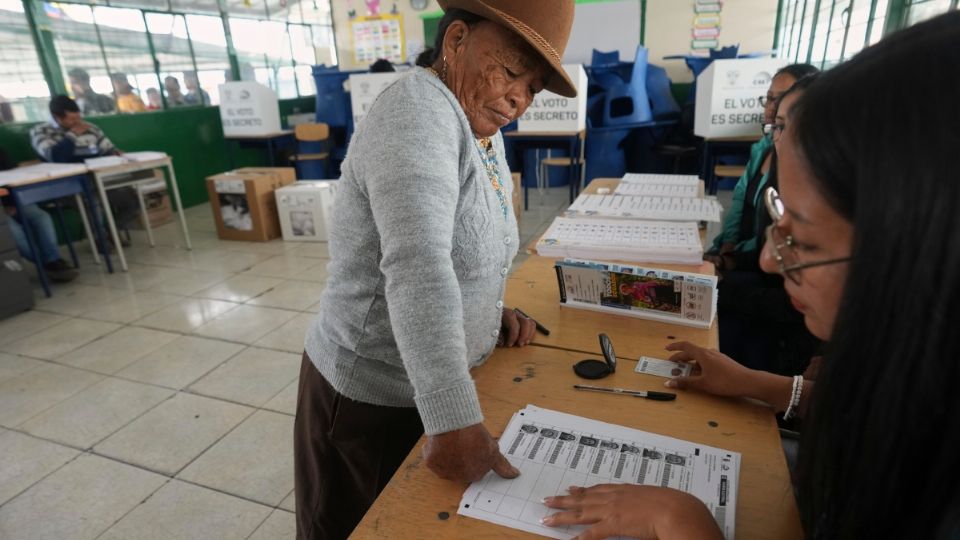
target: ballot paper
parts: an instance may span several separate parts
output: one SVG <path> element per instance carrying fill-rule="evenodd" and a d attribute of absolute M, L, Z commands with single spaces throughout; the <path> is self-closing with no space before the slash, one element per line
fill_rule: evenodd
<path fill-rule="evenodd" d="M 553 538 L 569 539 L 584 531 L 586 526 L 545 527 L 538 520 L 555 513 L 540 502 L 544 497 L 565 494 L 569 486 L 590 486 L 606 483 L 628 483 L 669 487 L 692 494 L 705 504 L 728 540 L 733 540 L 741 454 L 729 451 L 528 405 L 513 416 L 499 440 L 500 450 L 522 474 L 513 480 L 504 479 L 492 472 L 468 487 L 459 505 L 458 514 Z"/>
<path fill-rule="evenodd" d="M 536 248 L 538 255 L 549 257 L 571 257 L 575 258 L 696 265 L 702 264 L 703 250 L 697 225 L 693 223 L 587 218 L 573 218 L 557 217 L 537 243 Z"/>
<path fill-rule="evenodd" d="M 167 156 L 164 152 L 142 151 L 140 152 L 129 152 L 117 155 L 104 156 L 86 159 L 85 163 L 91 170 L 98 170 L 125 164 L 146 162 L 161 159 Z"/>
<path fill-rule="evenodd" d="M 599 195 L 581 194 L 566 211 L 566 217 L 578 217 L 585 216 L 607 218 L 624 218 L 673 221 L 703 221 L 720 222 L 721 205 L 716 199 L 681 197 L 638 196 L 630 195 Z"/>
<path fill-rule="evenodd" d="M 675 197 L 695 198 L 699 196 L 700 188 L 700 179 L 694 175 L 639 174 L 633 173 L 627 173 L 615 189 L 614 194 L 621 195 Z"/>
<path fill-rule="evenodd" d="M 679 376 L 689 376 L 692 370 L 692 364 L 654 358 L 645 356 L 641 356 L 635 369 L 635 372 L 667 378 L 671 378 Z"/>
<path fill-rule="evenodd" d="M 84 164 L 74 163 L 39 163 L 37 164 L 20 167 L 0 172 L 0 186 L 13 184 L 13 185 L 32 180 L 86 174 L 87 168 Z"/>

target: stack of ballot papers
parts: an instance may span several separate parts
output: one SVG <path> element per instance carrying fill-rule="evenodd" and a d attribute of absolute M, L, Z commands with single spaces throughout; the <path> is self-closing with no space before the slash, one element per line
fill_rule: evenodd
<path fill-rule="evenodd" d="M 680 197 L 695 198 L 699 196 L 701 182 L 697 176 L 693 175 L 640 174 L 628 173 L 622 179 L 614 191 L 617 195 L 651 196 L 668 197 Z"/>
<path fill-rule="evenodd" d="M 577 217 L 581 216 L 670 221 L 703 221 L 720 222 L 721 204 L 715 199 L 679 196 L 622 195 L 618 194 L 606 195 L 583 194 L 578 197 L 565 213 L 569 217 Z"/>
<path fill-rule="evenodd" d="M 611 483 L 661 486 L 680 490 L 695 496 L 705 504 L 727 540 L 734 540 L 736 508 L 741 457 L 739 453 L 528 405 L 513 416 L 499 440 L 499 449 L 522 474 L 511 481 L 490 472 L 482 479 L 470 485 L 465 492 L 458 508 L 458 514 L 557 539 L 569 539 L 583 532 L 587 526 L 548 527 L 539 523 L 541 519 L 556 512 L 539 502 L 546 497 L 566 494 L 569 487 Z"/>
<path fill-rule="evenodd" d="M 125 164 L 130 163 L 137 163 L 158 160 L 167 156 L 164 152 L 145 151 L 140 152 L 130 152 L 117 155 L 104 156 L 86 159 L 84 164 L 92 170 L 98 170 Z"/>
<path fill-rule="evenodd" d="M 702 263 L 703 250 L 697 225 L 693 222 L 679 222 L 557 217 L 536 245 L 537 254 L 547 257 L 569 257 L 586 259 L 619 260 L 634 262 L 698 265 Z"/>

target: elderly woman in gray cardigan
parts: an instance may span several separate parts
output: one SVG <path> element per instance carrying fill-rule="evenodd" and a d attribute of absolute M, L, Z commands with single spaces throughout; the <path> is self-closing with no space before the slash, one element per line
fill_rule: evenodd
<path fill-rule="evenodd" d="M 485 361 L 499 340 L 503 346 L 524 346 L 533 338 L 534 323 L 502 305 L 507 275 L 518 248 L 517 222 L 511 208 L 512 185 L 499 129 L 521 115 L 543 88 L 572 97 L 576 91 L 559 64 L 572 22 L 574 1 L 524 2 L 501 0 L 440 0 L 444 11 L 435 48 L 420 56 L 419 65 L 382 92 L 356 130 L 342 171 L 330 239 L 330 275 L 318 314 L 306 336 L 295 429 L 296 498 L 299 538 L 342 538 L 349 534 L 424 431 L 429 438 L 423 452 L 426 465 L 441 477 L 460 482 L 476 481 L 491 469 L 505 478 L 518 475 L 482 424 L 483 416 L 469 370 Z"/>

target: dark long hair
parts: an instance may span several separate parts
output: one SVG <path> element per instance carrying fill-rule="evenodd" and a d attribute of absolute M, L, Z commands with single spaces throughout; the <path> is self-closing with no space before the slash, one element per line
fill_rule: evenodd
<path fill-rule="evenodd" d="M 419 54 L 416 60 L 416 66 L 429 67 L 435 63 L 442 53 L 443 45 L 443 41 L 446 32 L 452 23 L 459 20 L 464 22 L 469 27 L 485 19 L 480 16 L 458 8 L 454 8 L 446 11 L 438 24 L 434 46 L 425 50 Z"/>
<path fill-rule="evenodd" d="M 816 386 L 801 446 L 798 482 L 798 500 L 808 536 L 823 538 L 956 538 L 960 531 L 960 291 L 960 177 L 957 166 L 960 139 L 960 12 L 953 12 L 898 32 L 821 76 L 794 106 L 792 128 L 822 197 L 854 226 L 853 256 L 833 334 Z"/>

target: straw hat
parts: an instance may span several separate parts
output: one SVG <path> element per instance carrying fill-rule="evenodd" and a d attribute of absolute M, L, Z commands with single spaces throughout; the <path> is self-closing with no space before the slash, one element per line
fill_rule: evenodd
<path fill-rule="evenodd" d="M 454 8 L 459 8 L 497 23 L 513 31 L 523 38 L 537 52 L 553 71 L 553 75 L 548 82 L 546 89 L 563 96 L 574 97 L 577 93 L 576 88 L 562 67 L 561 62 L 570 33 L 574 16 L 574 0 L 438 0 L 440 7 L 445 11 Z"/>

